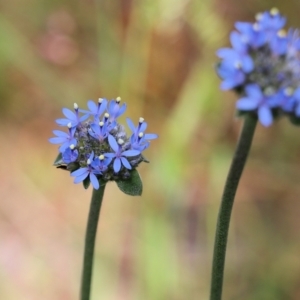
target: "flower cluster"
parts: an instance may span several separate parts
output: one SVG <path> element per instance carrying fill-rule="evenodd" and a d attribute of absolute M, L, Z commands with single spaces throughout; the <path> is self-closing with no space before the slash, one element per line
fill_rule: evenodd
<path fill-rule="evenodd" d="M 275 117 L 281 114 L 285 114 L 289 116 L 291 120 L 297 122 L 300 117 L 300 41 L 299 30 L 289 29 L 287 33 L 283 29 L 286 21 L 276 8 L 270 11 L 258 14 L 255 23 L 237 22 L 235 25 L 236 30 L 231 32 L 230 39 L 232 47 L 219 49 L 216 53 L 221 60 L 217 67 L 217 72 L 222 80 L 221 89 L 226 90 L 234 89 L 241 97 L 236 104 L 237 110 L 241 113 L 250 113 L 256 115 L 263 126 L 268 126 L 272 124 Z"/>
<path fill-rule="evenodd" d="M 87 105 L 89 110 L 80 110 L 75 102 L 74 107 L 74 112 L 69 109 L 65 108 L 62 111 L 66 118 L 56 120 L 56 124 L 68 127 L 68 132 L 57 130 L 52 131 L 56 137 L 50 138 L 49 141 L 54 144 L 60 144 L 59 151 L 59 167 L 63 168 L 71 172 L 71 176 L 75 177 L 74 183 L 84 182 L 91 183 L 95 189 L 99 189 L 99 181 L 120 180 L 125 180 L 130 178 L 131 172 L 134 169 L 142 162 L 147 160 L 143 157 L 142 152 L 149 147 L 149 140 L 157 138 L 157 134 L 145 133 L 148 124 L 141 117 L 137 126 L 127 117 L 127 123 L 132 133 L 130 137 L 128 137 L 123 126 L 117 122 L 118 117 L 122 115 L 126 109 L 126 104 L 120 104 L 121 99 L 119 97 L 114 100 L 108 101 L 105 99 L 100 98 L 97 104 L 89 99 Z"/>

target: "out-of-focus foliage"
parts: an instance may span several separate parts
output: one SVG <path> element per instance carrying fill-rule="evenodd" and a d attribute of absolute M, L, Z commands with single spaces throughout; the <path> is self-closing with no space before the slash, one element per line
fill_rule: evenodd
<path fill-rule="evenodd" d="M 136 198 L 123 195 L 114 183 L 108 184 L 101 213 L 97 240 L 92 299 L 149 300 L 208 299 L 214 233 L 219 201 L 241 123 L 234 116 L 234 94 L 219 92 L 219 81 L 214 71 L 216 49 L 228 45 L 228 34 L 237 20 L 252 20 L 255 13 L 268 9 L 275 5 L 288 17 L 288 26 L 300 27 L 298 13 L 300 6 L 297 2 L 261 1 L 210 0 L 84 1 L 27 1 L 13 0 L 0 3 L 0 123 L 0 176 L 0 281 L 1 299 L 72 300 L 78 298 L 84 235 L 91 192 L 73 184 L 69 174 L 51 166 L 57 152 L 56 147 L 47 143 L 55 126 L 54 119 L 61 117 L 61 107 L 70 107 L 75 102 L 82 106 L 89 99 L 122 97 L 129 105 L 128 113 L 134 119 L 143 116 L 149 124 L 149 131 L 159 133 L 160 137 L 145 154 L 151 162 L 139 167 L 144 183 L 143 197 Z M 300 129 L 281 119 L 269 130 L 258 126 L 249 160 L 237 194 L 230 231 L 224 286 L 224 299 L 269 300 L 300 299 L 300 237 L 299 233 L 300 191 Z"/>

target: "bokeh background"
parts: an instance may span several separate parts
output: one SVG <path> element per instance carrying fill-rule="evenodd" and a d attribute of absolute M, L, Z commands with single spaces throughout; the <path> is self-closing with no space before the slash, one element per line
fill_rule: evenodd
<path fill-rule="evenodd" d="M 78 299 L 84 236 L 91 193 L 91 189 L 84 190 L 82 185 L 74 185 L 68 173 L 54 168 L 52 164 L 57 154 L 57 147 L 47 142 L 54 129 L 59 129 L 54 120 L 61 117 L 61 107 L 72 107 L 75 101 L 84 109 L 88 99 L 121 97 L 128 105 L 127 115 L 136 121 L 142 115 L 149 124 L 149 132 L 159 133 L 159 139 L 152 142 L 145 155 L 152 162 L 138 167 L 144 182 L 143 197 L 130 197 L 121 193 L 113 182 L 107 186 L 98 229 L 92 295 L 92 299 L 119 300 L 208 300 L 214 233 L 221 194 L 242 122 L 234 117 L 234 105 L 236 97 L 233 93 L 219 91 L 219 81 L 214 70 L 216 49 L 228 45 L 228 35 L 237 19 L 252 21 L 256 13 L 277 6 L 288 18 L 288 26 L 300 27 L 299 1 L 177 0 L 116 0 L 41 1 L 33 0 L 11 0 L 0 3 L 0 233 L 0 298 L 7 300 L 69 300 Z M 300 300 L 300 130 L 283 118 L 269 128 L 258 126 L 250 156 L 237 193 L 230 230 L 224 286 L 224 299 L 267 300 Z"/>

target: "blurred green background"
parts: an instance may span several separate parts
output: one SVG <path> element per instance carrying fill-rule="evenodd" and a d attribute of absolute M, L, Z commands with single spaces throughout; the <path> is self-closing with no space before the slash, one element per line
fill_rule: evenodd
<path fill-rule="evenodd" d="M 222 190 L 242 121 L 234 118 L 234 104 L 237 97 L 232 93 L 219 91 L 219 80 L 214 71 L 216 49 L 228 45 L 228 35 L 237 20 L 253 21 L 255 13 L 277 6 L 288 18 L 288 26 L 300 27 L 299 13 L 300 5 L 299 1 L 253 1 L 241 2 L 237 0 L 174 0 L 61 1 L 12 0 L 0 2 L 0 177 L 0 299 L 11 300 L 69 300 L 78 299 L 84 236 L 91 192 L 80 185 L 74 185 L 68 173 L 54 168 L 52 164 L 57 154 L 57 147 L 47 142 L 54 129 L 59 129 L 54 120 L 61 117 L 61 107 L 72 107 L 74 102 L 85 108 L 88 99 L 121 97 L 128 105 L 127 115 L 136 121 L 142 115 L 149 124 L 149 132 L 156 132 L 160 136 L 145 153 L 151 163 L 138 167 L 144 182 L 143 197 L 130 197 L 121 193 L 113 182 L 108 185 L 101 213 L 97 238 L 92 299 L 119 300 L 208 300 L 214 233 Z M 224 299 L 267 300 L 300 299 L 300 138 L 300 130 L 282 119 L 270 128 L 258 126 L 250 156 L 238 190 L 231 223 L 224 286 Z"/>

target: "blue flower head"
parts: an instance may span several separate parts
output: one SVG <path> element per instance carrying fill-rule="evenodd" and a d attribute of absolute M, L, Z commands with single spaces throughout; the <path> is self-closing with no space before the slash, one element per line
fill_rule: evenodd
<path fill-rule="evenodd" d="M 220 59 L 217 69 L 218 74 L 222 80 L 221 87 L 222 90 L 234 90 L 242 97 L 237 101 L 236 106 L 238 113 L 242 115 L 249 113 L 256 116 L 262 125 L 269 127 L 277 116 L 285 114 L 289 116 L 291 120 L 300 122 L 300 38 L 299 31 L 294 29 L 289 29 L 287 34 L 283 27 L 285 26 L 286 20 L 276 8 L 270 11 L 257 14 L 255 23 L 238 22 L 234 25 L 236 29 L 230 34 L 231 47 L 219 49 L 216 54 Z"/>
<path fill-rule="evenodd" d="M 83 182 L 86 187 L 90 182 L 94 189 L 98 189 L 101 183 L 113 180 L 117 182 L 130 179 L 131 173 L 142 162 L 147 160 L 143 157 L 142 152 L 150 146 L 149 140 L 157 138 L 157 134 L 144 134 L 148 124 L 141 117 L 137 128 L 129 118 L 127 122 L 132 133 L 129 137 L 125 131 L 124 126 L 118 123 L 117 118 L 124 113 L 126 109 L 126 104 L 120 104 L 122 98 L 118 98 L 109 102 L 105 99 L 99 99 L 97 104 L 90 100 L 88 102 L 88 110 L 79 109 L 76 103 L 74 106 L 75 112 L 66 108 L 62 109 L 66 119 L 59 119 L 55 122 L 62 126 L 67 126 L 68 132 L 57 130 L 53 131 L 55 137 L 48 139 L 51 143 L 60 145 L 59 150 L 60 154 L 56 161 L 55 165 L 71 172 L 71 176 L 75 177 L 74 183 L 78 183 Z"/>

